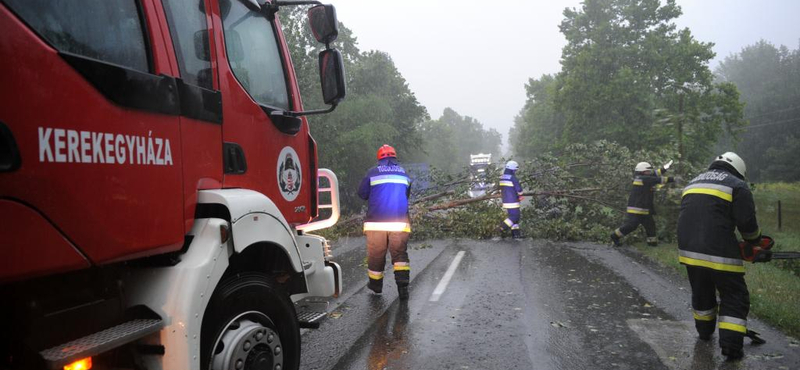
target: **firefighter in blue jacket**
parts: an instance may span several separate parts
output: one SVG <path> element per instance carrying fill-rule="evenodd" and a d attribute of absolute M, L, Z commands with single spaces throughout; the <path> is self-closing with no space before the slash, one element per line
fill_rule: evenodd
<path fill-rule="evenodd" d="M 669 183 L 675 181 L 675 177 L 667 177 L 663 175 L 672 163 L 672 160 L 663 167 L 655 171 L 652 165 L 646 162 L 640 162 L 635 166 L 632 191 L 629 196 L 626 212 L 626 218 L 622 226 L 613 231 L 610 236 L 613 244 L 619 247 L 621 238 L 635 230 L 640 225 L 644 226 L 647 237 L 647 244 L 651 246 L 657 246 L 658 242 L 655 223 L 653 216 L 655 214 L 654 203 L 654 193 L 656 185 Z"/>
<path fill-rule="evenodd" d="M 677 230 L 680 263 L 686 266 L 692 292 L 692 306 L 696 329 L 701 339 L 710 340 L 717 323 L 719 327 L 719 343 L 723 355 L 730 360 L 743 358 L 743 337 L 748 334 L 747 323 L 750 302 L 748 289 L 744 279 L 745 271 L 742 258 L 752 262 L 768 262 L 771 258 L 771 251 L 762 251 L 753 247 L 761 245 L 762 236 L 756 217 L 755 205 L 751 191 L 745 181 L 746 169 L 744 161 L 735 153 L 727 152 L 717 157 L 706 172 L 696 176 L 683 190 Z M 741 249 L 734 230 L 738 230 L 745 242 Z M 719 305 L 716 299 L 719 291 Z"/>
<path fill-rule="evenodd" d="M 363 228 L 366 235 L 367 242 L 369 289 L 376 293 L 382 293 L 385 258 L 388 247 L 392 262 L 400 299 L 408 299 L 408 287 L 410 279 L 410 268 L 407 247 L 410 231 L 410 221 L 408 211 L 408 203 L 411 181 L 404 169 L 398 163 L 395 149 L 388 145 L 383 145 L 377 152 L 378 164 L 369 170 L 360 185 L 358 193 L 361 198 L 368 201 L 368 208 Z"/>
<path fill-rule="evenodd" d="M 520 208 L 520 202 L 522 199 L 522 188 L 515 174 L 519 167 L 518 163 L 512 160 L 507 162 L 503 173 L 500 178 L 499 184 L 502 195 L 502 208 L 507 211 L 508 216 L 501 225 L 502 230 L 511 230 L 512 236 L 515 240 L 521 238 L 519 222 L 521 217 Z"/>

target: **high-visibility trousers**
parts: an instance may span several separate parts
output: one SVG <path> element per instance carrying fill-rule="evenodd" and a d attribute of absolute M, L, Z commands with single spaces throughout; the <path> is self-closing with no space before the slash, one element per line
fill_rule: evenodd
<path fill-rule="evenodd" d="M 369 279 L 383 281 L 385 261 L 387 249 L 389 251 L 393 265 L 395 277 L 395 281 L 398 286 L 408 285 L 410 280 L 410 268 L 409 259 L 407 251 L 407 245 L 410 233 L 406 232 L 382 231 L 365 231 L 367 242 L 368 268 Z"/>
<path fill-rule="evenodd" d="M 501 225 L 504 229 L 519 230 L 519 224 L 521 217 L 521 212 L 519 208 L 506 208 L 507 213 L 508 215 Z"/>
<path fill-rule="evenodd" d="M 743 339 L 747 331 L 747 317 L 750 305 L 749 294 L 744 278 L 744 274 L 714 270 L 707 268 L 686 265 L 687 271 L 692 290 L 692 306 L 696 329 L 701 336 L 709 336 L 714 332 L 717 322 L 719 326 L 719 343 L 721 348 L 741 350 L 743 346 Z M 720 303 L 717 308 L 717 292 L 719 292 Z"/>
<path fill-rule="evenodd" d="M 657 242 L 655 221 L 652 215 L 644 215 L 640 214 L 626 213 L 624 224 L 614 231 L 617 237 L 621 238 L 636 230 L 639 225 L 643 225 L 647 236 L 647 243 L 655 243 Z"/>

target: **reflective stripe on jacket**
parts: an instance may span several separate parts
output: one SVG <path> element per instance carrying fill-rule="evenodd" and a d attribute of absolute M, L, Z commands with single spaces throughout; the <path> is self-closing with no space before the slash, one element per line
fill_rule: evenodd
<path fill-rule="evenodd" d="M 515 171 L 508 169 L 506 169 L 500 177 L 498 185 L 500 186 L 502 197 L 503 208 L 507 209 L 520 208 L 519 199 L 522 193 L 522 188 L 518 180 L 515 175 Z"/>
<path fill-rule="evenodd" d="M 756 218 L 754 201 L 748 185 L 742 180 L 726 170 L 712 166 L 712 169 L 696 177 L 683 190 L 680 214 L 678 221 L 678 242 L 680 255 L 679 260 L 682 264 L 707 268 L 719 271 L 738 273 L 745 273 L 738 241 L 735 232 L 737 228 L 745 240 L 757 241 L 761 235 Z"/>
<path fill-rule="evenodd" d="M 653 194 L 656 186 L 662 184 L 664 184 L 675 181 L 673 177 L 666 177 L 661 175 L 667 171 L 663 168 L 656 171 L 656 176 L 636 174 L 633 180 L 633 184 L 627 205 L 627 213 L 642 215 L 654 214 Z"/>
<path fill-rule="evenodd" d="M 408 198 L 410 194 L 411 179 L 407 176 L 405 171 L 397 162 L 395 158 L 386 158 L 379 161 L 378 165 L 369 170 L 359 186 L 358 194 L 363 199 L 368 200 L 368 208 L 364 224 L 364 231 L 389 231 L 410 232 L 410 225 L 408 213 Z"/>

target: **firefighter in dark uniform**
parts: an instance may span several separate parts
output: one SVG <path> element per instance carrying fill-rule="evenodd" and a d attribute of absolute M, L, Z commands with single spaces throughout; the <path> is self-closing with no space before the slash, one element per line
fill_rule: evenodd
<path fill-rule="evenodd" d="M 508 216 L 501 225 L 501 230 L 511 230 L 512 238 L 516 239 L 520 239 L 521 235 L 519 223 L 521 217 L 520 206 L 520 202 L 522 199 L 522 188 L 515 174 L 519 167 L 518 163 L 512 160 L 507 162 L 503 173 L 500 178 L 499 183 L 502 195 L 502 208 L 507 211 Z"/>
<path fill-rule="evenodd" d="M 625 222 L 610 235 L 612 242 L 615 246 L 620 246 L 620 239 L 634 231 L 640 224 L 644 226 L 647 237 L 647 244 L 651 246 L 657 246 L 658 242 L 655 223 L 653 216 L 655 214 L 654 203 L 654 193 L 656 185 L 669 183 L 675 181 L 675 177 L 667 177 L 663 176 L 673 161 L 671 161 L 661 168 L 654 171 L 653 166 L 646 162 L 641 162 L 636 165 L 634 173 L 633 185 L 627 205 Z"/>
<path fill-rule="evenodd" d="M 387 249 L 390 253 L 393 265 L 394 273 L 400 299 L 408 299 L 408 287 L 410 279 L 410 269 L 407 245 L 411 229 L 408 211 L 408 203 L 411 181 L 404 169 L 398 164 L 395 149 L 388 145 L 383 145 L 377 152 L 378 164 L 367 172 L 360 185 L 358 193 L 361 198 L 368 201 L 368 209 L 363 228 L 366 235 L 367 242 L 369 289 L 376 293 L 382 293 L 384 267 Z"/>
<path fill-rule="evenodd" d="M 727 152 L 717 157 L 710 166 L 708 171 L 694 178 L 683 190 L 678 226 L 679 261 L 686 266 L 692 290 L 692 304 L 696 328 L 701 339 L 710 340 L 718 320 L 719 324 L 719 342 L 723 355 L 730 360 L 743 358 L 743 338 L 747 333 L 747 317 L 749 310 L 749 294 L 744 278 L 743 252 L 735 235 L 736 228 L 745 241 L 744 247 L 750 250 L 748 261 L 765 262 L 771 258 L 771 251 L 753 256 L 753 247 L 761 243 L 761 232 L 758 225 L 752 193 L 745 181 L 746 169 L 744 161 L 735 153 Z M 717 292 L 721 303 L 717 305 Z"/>

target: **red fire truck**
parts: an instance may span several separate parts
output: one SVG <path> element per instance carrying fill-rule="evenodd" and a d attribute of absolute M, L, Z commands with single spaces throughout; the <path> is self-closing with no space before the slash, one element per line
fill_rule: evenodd
<path fill-rule="evenodd" d="M 310 135 L 306 115 L 330 112 L 346 95 L 341 53 L 329 46 L 337 37 L 335 8 L 312 1 L 200 0 L 0 0 L 0 249 L 0 369 L 297 369 L 300 361 L 300 327 L 311 326 L 322 314 L 296 313 L 294 301 L 310 296 L 334 296 L 341 290 L 341 268 L 331 260 L 326 239 L 306 233 L 333 225 L 338 217 L 338 184 L 332 172 L 317 168 L 316 144 Z M 317 4 L 307 11 L 314 35 L 326 48 L 318 55 L 323 99 L 330 109 L 303 111 L 298 85 L 278 16 L 287 7 Z M 318 208 L 331 207 L 330 218 L 318 220 Z M 326 204 L 318 204 L 319 192 L 331 193 Z M 323 177 L 329 179 L 322 190 L 317 180 Z"/>

